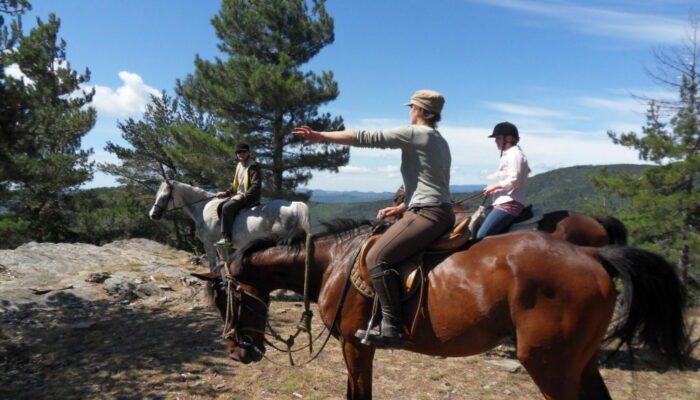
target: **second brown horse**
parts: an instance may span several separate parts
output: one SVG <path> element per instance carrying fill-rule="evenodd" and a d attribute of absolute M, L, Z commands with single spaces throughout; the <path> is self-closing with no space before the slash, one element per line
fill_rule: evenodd
<path fill-rule="evenodd" d="M 611 399 L 598 368 L 598 352 L 612 318 L 617 296 L 613 278 L 619 277 L 625 286 L 623 320 L 613 331 L 612 336 L 628 344 L 634 340 L 658 352 L 663 359 L 680 367 L 687 359 L 690 346 L 683 315 L 685 294 L 673 266 L 656 254 L 644 250 L 615 246 L 599 248 L 576 246 L 547 234 L 535 231 L 522 231 L 486 238 L 466 249 L 449 254 L 425 255 L 427 274 L 422 296 L 414 296 L 403 304 L 404 321 L 416 321 L 412 329 L 409 323 L 404 327 L 407 335 L 406 350 L 425 354 L 452 357 L 473 355 L 487 351 L 508 338 L 516 342 L 518 359 L 547 400 Z M 261 238 L 240 249 L 235 260 L 221 273 L 201 274 L 201 278 L 211 281 L 215 303 L 231 330 L 226 337 L 232 359 L 245 363 L 259 361 L 265 351 L 264 336 L 271 290 L 282 289 L 303 293 L 306 260 L 310 261 L 309 286 L 310 300 L 317 302 L 322 320 L 340 341 L 348 373 L 347 399 L 372 399 L 372 364 L 375 348 L 361 344 L 353 334 L 366 325 L 372 311 L 372 302 L 353 289 L 348 289 L 348 273 L 356 250 L 369 235 L 370 227 L 346 227 L 313 237 L 311 254 L 304 254 L 302 236 L 294 239 L 275 237 Z"/>
<path fill-rule="evenodd" d="M 567 210 L 559 210 L 544 214 L 542 219 L 537 224 L 537 230 L 542 231 L 577 245 L 598 247 L 608 245 L 627 245 L 627 230 L 624 224 L 618 219 L 612 216 L 602 216 L 585 214 Z M 475 209 L 465 207 L 456 202 L 453 207 L 457 223 L 465 218 L 471 216 Z M 392 199 L 392 204 L 397 205 L 404 201 L 404 193 L 403 188 L 399 188 Z"/>

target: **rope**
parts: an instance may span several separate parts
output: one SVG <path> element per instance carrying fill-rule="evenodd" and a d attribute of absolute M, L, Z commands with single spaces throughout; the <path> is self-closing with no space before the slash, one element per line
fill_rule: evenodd
<path fill-rule="evenodd" d="M 454 203 L 456 205 L 461 205 L 466 202 L 478 199 L 483 196 L 482 206 L 484 204 L 488 196 L 487 196 L 482 192 L 478 192 L 476 193 L 468 196 Z"/>
<path fill-rule="evenodd" d="M 210 200 L 217 197 L 216 195 L 212 196 L 206 197 L 205 198 L 189 203 L 183 204 L 182 206 L 174 207 L 170 209 L 166 209 L 165 211 L 171 211 L 179 209 L 193 205 L 207 200 Z"/>
<path fill-rule="evenodd" d="M 310 233 L 307 233 L 305 247 L 306 256 L 305 261 L 304 288 L 304 311 L 299 325 L 299 329 L 308 333 L 310 354 L 313 354 L 313 345 L 311 329 L 311 321 L 313 314 L 310 308 L 309 287 L 311 263 L 311 251 L 312 237 Z"/>

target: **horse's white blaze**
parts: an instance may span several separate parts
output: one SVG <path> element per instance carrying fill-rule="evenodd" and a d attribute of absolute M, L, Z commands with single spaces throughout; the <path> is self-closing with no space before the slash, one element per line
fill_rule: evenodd
<path fill-rule="evenodd" d="M 195 221 L 198 238 L 202 241 L 209 260 L 209 266 L 212 271 L 215 267 L 216 254 L 213 244 L 220 239 L 220 220 L 217 214 L 217 207 L 227 199 L 206 198 L 215 196 L 215 194 L 180 182 L 170 181 L 170 187 L 172 191 L 171 201 L 168 197 L 169 193 L 168 183 L 164 182 L 159 187 L 154 204 L 150 210 L 149 215 L 151 219 L 159 219 L 159 210 L 182 206 L 186 213 Z M 232 239 L 234 247 L 240 247 L 254 236 L 275 232 L 283 232 L 299 229 L 309 232 L 309 215 L 308 206 L 302 202 L 292 202 L 281 200 L 273 200 L 249 209 L 242 210 L 234 222 Z"/>

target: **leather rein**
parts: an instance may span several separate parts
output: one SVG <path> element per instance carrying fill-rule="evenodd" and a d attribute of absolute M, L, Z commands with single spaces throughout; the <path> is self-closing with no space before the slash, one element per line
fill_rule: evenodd
<path fill-rule="evenodd" d="M 222 338 L 229 340 L 233 338 L 241 347 L 245 347 L 254 351 L 275 365 L 282 365 L 266 356 L 264 352 L 253 343 L 250 337 L 241 333 L 247 331 L 262 334 L 266 344 L 278 351 L 288 353 L 290 366 L 302 366 L 311 362 L 317 358 L 324 349 L 332 334 L 334 327 L 339 327 L 339 320 L 349 286 L 350 280 L 346 279 L 346 283 L 343 289 L 333 322 L 330 329 L 326 327 L 314 338 L 312 337 L 311 324 L 313 313 L 310 308 L 309 286 L 312 255 L 312 235 L 307 233 L 305 247 L 304 300 L 304 310 L 297 328 L 296 332 L 285 339 L 269 324 L 269 305 L 257 296 L 244 290 L 239 283 L 231 274 L 228 267 L 222 268 L 222 282 L 225 286 L 225 290 L 227 295 L 226 308 Z M 246 327 L 240 328 L 234 322 L 234 316 L 240 316 L 244 308 L 259 317 L 265 319 L 267 330 L 261 330 Z M 313 344 L 328 330 L 326 337 L 318 351 L 311 358 L 300 364 L 296 365 L 292 354 L 308 348 L 309 354 L 313 354 Z M 301 348 L 293 349 L 296 338 L 303 332 L 308 334 L 308 343 Z M 259 312 L 249 306 L 244 307 L 243 300 L 244 296 L 263 306 L 264 312 Z M 279 348 L 267 339 L 267 334 L 285 345 L 286 349 Z M 359 252 L 359 248 L 351 259 L 351 267 Z"/>
<path fill-rule="evenodd" d="M 163 214 L 168 211 L 171 211 L 187 207 L 191 205 L 195 204 L 212 199 L 217 197 L 216 195 L 210 196 L 204 198 L 190 203 L 186 203 L 180 206 L 168 209 L 168 205 L 173 199 L 173 187 L 172 183 L 166 183 L 169 190 L 167 196 L 168 200 L 165 203 L 164 207 L 158 204 L 154 204 L 153 207 L 159 209 Z"/>

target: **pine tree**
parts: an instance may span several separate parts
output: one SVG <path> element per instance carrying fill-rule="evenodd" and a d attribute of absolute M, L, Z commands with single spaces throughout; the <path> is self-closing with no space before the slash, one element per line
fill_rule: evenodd
<path fill-rule="evenodd" d="M 124 122 L 119 122 L 118 126 L 122 133 L 122 138 L 130 145 L 127 147 L 108 142 L 104 150 L 115 154 L 120 160 L 120 164 L 106 163 L 98 165 L 102 171 L 117 176 L 117 180 L 126 186 L 125 190 L 135 198 L 144 198 L 152 200 L 159 183 L 167 178 L 198 185 L 210 186 L 211 182 L 197 169 L 189 170 L 186 156 L 179 155 L 175 149 L 175 137 L 185 132 L 194 132 L 205 135 L 213 130 L 212 119 L 198 112 L 188 103 L 180 98 L 173 98 L 163 92 L 161 96 L 152 96 L 140 121 L 130 118 Z M 181 212 L 166 213 L 165 219 L 172 223 L 172 231 L 175 237 L 171 242 L 177 247 L 189 249 L 198 245 L 195 236 L 195 227 L 191 219 Z"/>
<path fill-rule="evenodd" d="M 6 247 L 14 244 L 6 237 L 23 230 L 29 239 L 44 241 L 66 241 L 76 237 L 66 222 L 70 220 L 70 195 L 83 183 L 92 178 L 93 163 L 88 160 L 91 150 L 81 150 L 81 138 L 94 126 L 96 115 L 94 108 L 84 108 L 91 100 L 94 93 L 82 91 L 79 86 L 89 80 L 89 69 L 81 75 L 72 70 L 66 58 L 66 42 L 57 38 L 61 20 L 51 13 L 46 23 L 37 18 L 37 26 L 26 36 L 22 34 L 18 17 L 12 24 L 14 35 L 3 29 L 2 75 L 0 81 L 0 129 L 2 133 L 0 143 L 0 188 L 4 205 L 9 210 L 0 221 L 0 235 L 8 234 L 0 245 Z M 23 76 L 19 78 L 6 75 L 8 66 L 17 67 Z M 2 4 L 19 4 L 28 7 L 26 2 L 9 1 Z"/>
<path fill-rule="evenodd" d="M 700 259 L 700 78 L 699 62 L 700 58 L 700 33 L 697 18 L 692 18 L 688 44 L 672 51 L 662 49 L 655 52 L 660 71 L 651 75 L 655 80 L 678 91 L 678 98 L 673 100 L 648 99 L 647 122 L 640 135 L 633 132 L 618 135 L 613 132 L 607 132 L 614 143 L 633 148 L 639 152 L 640 159 L 657 164 L 638 176 L 626 174 L 616 178 L 603 176 L 595 178 L 594 182 L 599 189 L 615 193 L 629 199 L 630 203 L 620 216 L 629 228 L 632 241 L 636 244 L 649 247 L 676 259 L 683 280 L 692 283 L 698 281 L 692 275 L 697 272 Z M 696 265 L 696 272 L 690 269 Z"/>
<path fill-rule="evenodd" d="M 253 146 L 255 159 L 260 163 L 267 178 L 264 193 L 275 198 L 292 198 L 296 187 L 310 181 L 312 169 L 335 171 L 349 161 L 349 148 L 321 143 L 312 149 L 302 147 L 303 140 L 289 134 L 295 125 L 307 124 L 318 130 L 334 130 L 343 128 L 342 118 L 319 113 L 319 107 L 335 99 L 339 92 L 331 72 L 316 73 L 302 71 L 301 67 L 334 39 L 332 18 L 327 14 L 324 0 L 223 0 L 220 12 L 211 21 L 221 42 L 218 47 L 228 58 L 208 61 L 195 57 L 196 71 L 177 83 L 177 91 L 198 108 L 216 117 L 220 122 L 214 140 L 224 143 L 220 148 L 228 148 L 237 141 L 246 140 Z M 211 162 L 211 153 L 191 154 L 190 162 L 204 167 Z M 194 140 L 216 147 L 210 137 L 200 136 Z M 230 178 L 232 166 L 228 165 L 226 169 L 217 172 Z"/>

